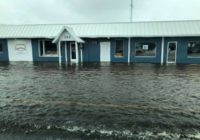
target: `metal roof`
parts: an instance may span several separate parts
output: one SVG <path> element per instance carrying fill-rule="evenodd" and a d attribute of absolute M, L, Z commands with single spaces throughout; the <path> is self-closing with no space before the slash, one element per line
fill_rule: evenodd
<path fill-rule="evenodd" d="M 0 25 L 0 38 L 55 38 L 57 35 L 62 29 L 65 26 L 72 28 L 77 36 L 82 37 L 87 37 L 91 38 L 100 37 L 164 37 L 173 36 L 171 37 L 180 36 L 200 36 L 200 20 L 194 20 L 192 21 L 166 21 L 144 22 L 135 22 L 129 23 L 131 22 L 123 23 L 102 23 L 80 24 L 57 24 L 51 25 L 53 24 L 39 25 Z"/>

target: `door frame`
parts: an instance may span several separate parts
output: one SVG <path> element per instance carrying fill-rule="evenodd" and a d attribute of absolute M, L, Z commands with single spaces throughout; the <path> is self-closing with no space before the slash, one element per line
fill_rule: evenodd
<path fill-rule="evenodd" d="M 167 45 L 167 60 L 166 60 L 168 65 L 169 64 L 171 63 L 172 64 L 176 64 L 177 62 L 177 56 L 178 42 L 176 41 L 169 41 Z M 175 43 L 176 44 L 175 57 L 175 61 L 173 62 L 168 61 L 169 59 L 169 44 L 171 43 Z"/>
<path fill-rule="evenodd" d="M 111 42 L 109 41 L 101 41 L 100 44 L 100 62 L 111 62 Z M 102 61 L 102 51 L 101 53 L 102 49 L 102 43 L 108 43 L 109 45 L 108 49 L 109 47 L 109 59 L 110 60 Z"/>
<path fill-rule="evenodd" d="M 76 63 L 77 59 L 77 57 L 76 55 L 76 59 L 72 59 L 72 44 L 74 44 L 75 46 L 75 54 L 77 55 L 76 50 L 76 45 L 75 42 L 70 42 L 70 62 L 75 63 Z"/>

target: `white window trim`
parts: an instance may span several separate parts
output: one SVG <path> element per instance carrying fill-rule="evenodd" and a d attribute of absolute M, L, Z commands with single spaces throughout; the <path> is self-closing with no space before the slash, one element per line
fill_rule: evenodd
<path fill-rule="evenodd" d="M 187 58 L 195 58 L 193 59 L 198 58 L 196 59 L 200 58 L 200 56 L 188 56 L 188 44 L 187 46 Z M 200 41 L 188 41 L 188 43 L 191 42 L 200 42 Z"/>
<path fill-rule="evenodd" d="M 171 64 L 175 63 L 176 65 L 177 61 L 177 55 L 178 45 L 178 41 L 169 41 L 167 45 L 167 58 L 166 56 L 167 59 L 166 60 L 168 64 Z M 168 61 L 169 53 L 169 44 L 171 43 L 175 43 L 176 45 L 175 59 L 175 62 L 170 62 Z"/>
<path fill-rule="evenodd" d="M 38 40 L 38 49 L 39 57 L 58 57 L 59 56 L 58 51 L 58 45 L 57 48 L 57 54 L 55 55 L 46 55 L 45 52 L 45 41 L 47 40 Z M 41 51 L 40 53 L 41 49 L 40 47 L 42 47 L 40 45 L 40 41 L 42 41 L 43 45 L 43 54 L 45 55 L 41 55 Z"/>
<path fill-rule="evenodd" d="M 114 57 L 117 58 L 124 58 L 125 56 L 125 54 L 124 49 L 125 51 L 124 46 L 124 40 L 122 39 L 118 39 L 116 40 L 115 41 L 115 52 Z M 122 41 L 123 43 L 123 56 L 116 56 L 116 46 L 117 48 L 116 43 L 118 41 Z"/>
<path fill-rule="evenodd" d="M 153 56 L 142 56 L 144 55 L 138 56 L 136 54 L 136 43 L 141 43 L 139 42 L 135 42 L 135 58 L 156 58 L 157 54 L 157 43 L 155 42 L 149 42 L 151 41 L 145 43 L 155 43 L 156 47 L 155 51 L 155 55 Z"/>

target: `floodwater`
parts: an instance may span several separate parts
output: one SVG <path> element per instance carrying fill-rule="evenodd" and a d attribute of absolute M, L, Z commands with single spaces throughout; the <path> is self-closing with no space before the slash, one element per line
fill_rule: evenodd
<path fill-rule="evenodd" d="M 20 63 L 4 64 L 3 62 L 0 66 L 0 139 L 8 140 L 12 139 L 21 140 L 25 139 L 50 140 L 62 140 L 66 139 L 85 140 L 130 140 L 134 139 L 145 140 L 158 140 L 162 139 L 167 140 L 177 140 L 200 139 L 200 65 L 173 65 L 163 66 L 151 64 L 137 64 L 133 65 L 121 64 L 113 64 L 109 65 L 103 64 L 85 64 L 81 66 L 60 66 L 54 63 L 38 63 L 34 64 L 28 63 Z"/>

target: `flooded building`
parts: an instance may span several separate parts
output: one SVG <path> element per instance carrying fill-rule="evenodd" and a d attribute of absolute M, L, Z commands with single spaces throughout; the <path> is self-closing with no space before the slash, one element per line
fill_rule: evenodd
<path fill-rule="evenodd" d="M 22 61 L 45 62 L 71 63 L 94 62 L 113 62 L 136 63 L 159 63 L 163 64 L 168 63 L 200 63 L 200 21 L 160 21 L 156 22 L 143 22 L 121 23 L 109 23 L 77 24 L 42 25 L 0 25 L 0 61 Z"/>

